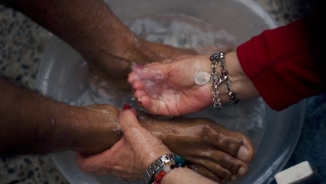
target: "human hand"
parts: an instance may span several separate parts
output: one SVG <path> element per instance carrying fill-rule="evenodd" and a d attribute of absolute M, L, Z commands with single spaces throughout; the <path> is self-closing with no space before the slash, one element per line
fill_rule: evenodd
<path fill-rule="evenodd" d="M 202 118 L 181 118 L 183 117 L 167 118 L 157 117 L 149 114 L 138 112 L 139 118 L 141 125 L 162 141 L 172 152 L 182 156 L 182 157 L 191 161 L 194 165 L 198 173 L 213 180 L 214 181 L 224 183 L 227 181 L 234 180 L 244 175 L 248 169 L 248 163 L 252 160 L 255 151 L 251 141 L 247 136 L 240 132 L 231 131 L 208 119 Z"/>
<path fill-rule="evenodd" d="M 228 130 L 207 119 L 201 118 L 190 119 L 186 118 L 160 118 L 146 113 L 138 112 L 140 124 L 150 132 L 161 140 L 173 152 L 191 161 L 197 169 L 197 172 L 215 181 L 223 181 L 234 180 L 245 174 L 248 168 L 248 164 L 254 156 L 254 149 L 252 143 L 249 138 L 241 133 Z M 103 152 L 111 147 L 122 138 L 122 134 L 117 123 L 120 112 L 120 110 L 112 106 L 104 105 L 97 105 L 88 107 L 85 117 L 94 123 L 100 125 L 92 126 L 85 130 L 80 141 L 82 145 L 75 145 L 79 148 L 73 150 L 84 153 L 82 155 L 89 155 Z M 92 116 L 86 115 L 91 112 Z"/>
<path fill-rule="evenodd" d="M 194 78 L 197 73 L 202 72 L 211 73 L 211 63 L 209 59 L 209 55 L 197 55 L 195 56 L 182 56 L 174 60 L 168 60 L 162 63 L 155 63 L 147 65 L 134 67 L 134 71 L 129 76 L 128 82 L 131 83 L 134 90 L 134 97 L 138 100 L 139 104 L 152 113 L 171 116 L 177 116 L 200 111 L 212 103 L 213 96 L 212 91 L 212 81 L 210 81 L 204 85 L 198 85 L 194 82 Z M 226 69 L 232 90 L 236 95 L 238 99 L 248 98 L 258 96 L 258 93 L 252 83 L 242 70 L 235 52 L 226 53 Z M 219 96 L 222 102 L 227 102 L 229 99 L 225 86 L 220 84 L 219 89 Z M 219 73 L 220 68 L 216 69 Z"/>
<path fill-rule="evenodd" d="M 140 125 L 135 115 L 136 111 L 132 110 L 128 110 L 121 112 L 119 119 L 120 126 L 124 136 L 110 149 L 101 153 L 87 157 L 87 156 L 80 154 L 76 154 L 76 160 L 81 169 L 86 172 L 93 172 L 99 174 L 111 174 L 127 180 L 137 180 L 141 179 L 145 171 L 149 166 L 152 163 L 158 158 L 163 155 L 171 152 L 158 138 L 154 136 Z"/>
<path fill-rule="evenodd" d="M 131 83 L 134 90 L 134 96 L 143 107 L 151 112 L 151 113 L 172 116 L 177 116 L 198 111 L 204 108 L 210 104 L 212 97 L 210 85 L 200 86 L 195 84 L 193 79 L 195 74 L 204 71 L 209 72 L 210 68 L 209 69 L 210 64 L 205 55 L 199 55 L 195 56 L 182 56 L 175 60 L 169 60 L 162 63 L 156 63 L 144 66 L 136 66 L 130 75 L 128 81 Z"/>

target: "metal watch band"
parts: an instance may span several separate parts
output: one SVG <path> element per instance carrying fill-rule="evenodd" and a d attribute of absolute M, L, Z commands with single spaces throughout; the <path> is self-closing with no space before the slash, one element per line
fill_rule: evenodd
<path fill-rule="evenodd" d="M 144 179 L 147 184 L 149 184 L 152 180 L 153 175 L 165 164 L 169 162 L 174 162 L 174 160 L 177 155 L 175 154 L 167 154 L 160 157 L 146 169 L 144 176 Z"/>

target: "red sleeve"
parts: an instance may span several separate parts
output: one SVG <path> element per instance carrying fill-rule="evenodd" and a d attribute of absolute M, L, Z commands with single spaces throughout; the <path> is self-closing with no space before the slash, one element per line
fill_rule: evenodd
<path fill-rule="evenodd" d="M 315 57 L 318 50 L 314 40 L 312 38 L 310 30 L 307 27 L 306 20 L 302 19 L 294 22 L 286 26 L 280 27 L 273 30 L 268 30 L 246 42 L 237 48 L 237 52 L 240 63 L 245 73 L 253 82 L 256 88 L 262 97 L 271 108 L 277 110 L 282 110 L 290 105 L 294 104 L 307 97 L 320 94 L 326 91 L 325 84 L 325 61 L 320 58 Z"/>

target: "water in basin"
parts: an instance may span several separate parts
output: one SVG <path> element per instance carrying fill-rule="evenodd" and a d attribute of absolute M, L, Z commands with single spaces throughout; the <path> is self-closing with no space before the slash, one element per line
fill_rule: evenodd
<path fill-rule="evenodd" d="M 210 108 L 194 114 L 189 115 L 189 117 L 204 117 L 209 118 L 234 131 L 240 131 L 246 134 L 252 139 L 256 149 L 256 154 L 247 175 L 234 183 L 269 183 L 275 173 L 281 169 L 292 152 L 301 130 L 303 116 L 297 114 L 303 114 L 303 103 L 291 107 L 281 112 L 272 111 L 260 97 L 255 99 L 243 100 L 238 104 L 223 104 L 223 110 L 217 113 Z M 217 4 L 234 7 L 223 13 L 219 12 L 219 19 L 237 10 L 248 11 L 246 17 L 237 25 L 225 25 L 216 23 L 210 18 L 203 16 L 198 17 L 195 11 L 164 11 L 162 6 L 155 14 L 127 16 L 128 8 L 124 12 L 121 8 L 116 13 L 139 36 L 148 40 L 185 48 L 192 48 L 198 51 L 211 53 L 217 47 L 221 49 L 234 48 L 246 39 L 259 32 L 257 30 L 276 26 L 268 23 L 269 19 L 260 15 L 268 16 L 263 12 L 257 13 L 257 5 L 253 4 L 256 9 L 252 11 L 239 1 L 218 1 Z M 122 107 L 125 102 L 137 106 L 131 95 L 120 91 L 88 71 L 87 64 L 82 57 L 66 44 L 57 38 L 53 38 L 45 55 L 37 79 L 37 88 L 46 95 L 70 104 L 80 106 L 98 103 L 107 103 Z M 114 184 L 127 183 L 117 178 L 109 176 L 101 176 L 82 173 L 74 161 L 74 152 L 63 152 L 53 154 L 53 159 L 56 165 L 66 178 L 72 183 L 80 183 L 101 184 L 107 183 Z M 108 1 L 115 12 L 119 7 L 132 2 L 123 0 L 118 2 Z M 255 28 L 250 28 L 252 21 L 258 24 Z M 153 1 L 155 7 L 163 1 Z M 207 1 L 207 6 L 211 6 L 214 1 Z M 180 3 L 184 1 L 173 1 L 172 3 Z M 258 18 L 253 20 L 247 16 Z M 237 31 L 242 28 L 241 34 Z M 165 2 L 170 9 L 170 4 Z M 246 1 L 249 5 L 252 1 Z"/>

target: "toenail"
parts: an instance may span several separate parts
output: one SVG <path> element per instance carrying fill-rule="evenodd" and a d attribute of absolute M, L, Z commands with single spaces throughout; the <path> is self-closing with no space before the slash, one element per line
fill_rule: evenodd
<path fill-rule="evenodd" d="M 232 174 L 231 180 L 234 181 L 238 179 L 237 176 L 233 175 Z"/>
<path fill-rule="evenodd" d="M 137 100 L 139 101 L 137 102 L 141 102 L 142 101 L 140 96 Z"/>
<path fill-rule="evenodd" d="M 245 167 L 241 167 L 238 171 L 238 173 L 241 177 L 242 176 L 246 173 L 247 169 Z"/>

